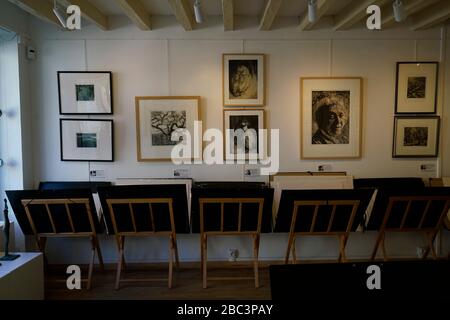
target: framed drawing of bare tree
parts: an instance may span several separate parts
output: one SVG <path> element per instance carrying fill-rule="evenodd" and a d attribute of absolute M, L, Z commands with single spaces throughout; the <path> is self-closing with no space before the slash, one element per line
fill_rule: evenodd
<path fill-rule="evenodd" d="M 301 159 L 324 159 L 357 158 L 361 157 L 362 107 L 363 96 L 362 91 L 362 78 L 358 77 L 313 77 L 300 79 L 301 105 Z"/>
<path fill-rule="evenodd" d="M 136 119 L 137 141 L 137 161 L 156 161 L 171 160 L 172 149 L 177 145 L 181 143 L 191 143 L 191 150 L 194 150 L 194 144 L 198 145 L 200 149 L 199 153 L 201 154 L 201 145 L 202 133 L 198 134 L 194 134 L 194 122 L 199 120 L 200 97 L 194 96 L 155 96 L 151 97 L 136 97 Z M 197 158 L 193 151 L 191 155 L 181 160 L 189 160 Z M 200 141 L 193 141 L 196 139 Z"/>

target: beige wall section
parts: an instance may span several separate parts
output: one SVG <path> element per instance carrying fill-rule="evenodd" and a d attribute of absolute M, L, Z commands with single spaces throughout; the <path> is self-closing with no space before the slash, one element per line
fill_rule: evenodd
<path fill-rule="evenodd" d="M 441 145 L 442 147 L 442 176 L 449 177 L 450 175 L 450 110 L 450 22 L 447 26 L 446 32 L 445 69 L 441 71 L 445 73 L 445 83 L 444 98 L 442 126 L 442 132 L 441 136 L 443 141 Z"/>

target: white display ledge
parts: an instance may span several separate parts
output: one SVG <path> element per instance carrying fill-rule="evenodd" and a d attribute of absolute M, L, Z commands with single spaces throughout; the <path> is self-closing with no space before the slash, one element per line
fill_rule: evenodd
<path fill-rule="evenodd" d="M 20 256 L 18 259 L 11 261 L 0 261 L 0 300 L 40 300 L 44 299 L 44 281 L 43 258 L 42 253 L 34 252 L 29 253 L 25 252 L 19 252 Z M 4 253 L 0 252 L 0 257 L 3 257 Z"/>

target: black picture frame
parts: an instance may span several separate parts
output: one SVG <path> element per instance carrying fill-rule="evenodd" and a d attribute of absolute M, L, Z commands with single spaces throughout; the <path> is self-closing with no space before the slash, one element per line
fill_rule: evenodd
<path fill-rule="evenodd" d="M 101 162 L 114 162 L 114 125 L 113 120 L 105 119 L 60 119 L 60 157 L 61 161 L 78 161 Z M 106 134 L 98 129 L 95 133 L 89 132 L 83 132 L 88 136 L 83 140 L 83 133 L 74 132 L 77 136 L 72 139 L 67 140 L 67 136 L 64 130 L 64 124 L 69 122 L 81 122 L 92 123 L 97 122 L 100 124 L 108 124 Z M 107 148 L 107 152 L 99 152 L 98 140 L 108 141 L 109 146 Z M 84 149 L 86 155 L 92 154 L 94 156 L 88 157 L 89 156 L 71 157 L 67 156 L 67 154 L 75 154 L 82 150 L 80 149 Z M 95 157 L 94 154 L 96 150 L 87 150 L 89 149 L 97 149 L 97 153 L 103 153 L 103 155 L 99 154 Z M 95 141 L 92 143 L 92 135 L 94 135 Z M 71 146 L 72 148 L 71 152 L 66 152 Z M 81 134 L 81 136 L 77 135 Z"/>
<path fill-rule="evenodd" d="M 114 103 L 113 98 L 113 90 L 112 71 L 57 71 L 58 89 L 59 113 L 61 115 L 112 115 Z M 85 75 L 93 75 L 104 74 L 108 76 L 106 82 L 108 86 L 107 91 L 108 92 L 107 99 L 109 99 L 109 104 L 108 108 L 106 112 L 82 112 L 84 111 L 76 112 L 69 112 L 65 111 L 64 102 L 65 98 L 71 100 L 67 95 L 64 87 L 63 80 L 64 75 L 70 75 L 72 74 L 74 75 L 79 74 L 80 76 Z M 94 93 L 95 91 L 95 83 L 94 85 Z"/>
<path fill-rule="evenodd" d="M 396 77 L 395 100 L 395 113 L 400 115 L 405 114 L 403 115 L 419 114 L 417 115 L 435 114 L 437 109 L 438 80 L 439 74 L 439 62 L 435 61 L 405 61 L 403 62 L 397 62 L 396 67 Z M 428 70 L 433 74 L 420 73 L 418 69 L 414 77 L 407 77 L 407 71 L 401 70 L 402 66 L 407 67 L 408 65 L 420 67 L 430 67 L 435 70 Z M 420 79 L 419 83 L 422 88 L 418 90 L 420 93 L 415 92 L 413 89 L 410 97 L 409 94 L 410 87 L 409 79 L 414 79 L 412 78 Z M 421 104 L 421 100 L 425 101 L 427 95 L 432 94 L 431 101 Z M 406 99 L 408 106 L 403 105 Z M 430 81 L 432 86 L 430 89 L 426 87 L 430 85 Z M 414 101 L 417 95 L 419 95 L 418 100 Z M 404 95 L 406 89 L 406 98 Z"/>
<path fill-rule="evenodd" d="M 394 116 L 394 122 L 392 156 L 394 158 L 434 158 L 438 157 L 440 136 L 440 116 Z M 411 131 L 409 134 L 411 137 L 408 142 L 406 136 L 406 128 L 420 128 L 415 132 Z M 402 126 L 398 123 L 402 121 L 409 121 L 411 126 L 411 127 Z M 429 139 L 432 139 L 432 147 L 428 147 Z M 435 122 L 433 131 L 428 129 L 433 129 L 430 125 L 431 122 Z M 403 145 L 398 144 L 403 140 Z M 423 121 L 422 125 L 419 121 Z M 427 133 L 421 133 L 420 131 L 425 132 Z M 422 128 L 429 128 L 426 130 Z M 405 130 L 401 130 L 403 127 Z"/>

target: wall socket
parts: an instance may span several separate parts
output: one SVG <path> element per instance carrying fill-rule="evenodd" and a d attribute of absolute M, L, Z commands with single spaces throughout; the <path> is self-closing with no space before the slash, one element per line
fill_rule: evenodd
<path fill-rule="evenodd" d="M 91 170 L 90 173 L 90 177 L 97 178 L 105 178 L 105 170 Z"/>
<path fill-rule="evenodd" d="M 436 165 L 434 164 L 421 164 L 420 166 L 420 170 L 423 171 L 432 172 L 436 171 Z"/>
<path fill-rule="evenodd" d="M 228 260 L 231 262 L 235 262 L 239 256 L 239 250 L 237 249 L 232 248 L 228 249 Z"/>
<path fill-rule="evenodd" d="M 190 173 L 189 169 L 175 169 L 173 173 L 173 176 L 176 178 L 189 178 Z"/>
<path fill-rule="evenodd" d="M 244 176 L 249 177 L 256 177 L 260 176 L 260 169 L 258 168 L 246 168 L 248 169 L 244 169 Z"/>
<path fill-rule="evenodd" d="M 331 171 L 332 167 L 332 166 L 328 164 L 323 164 L 325 165 L 319 165 L 317 170 L 320 172 L 329 171 Z"/>

